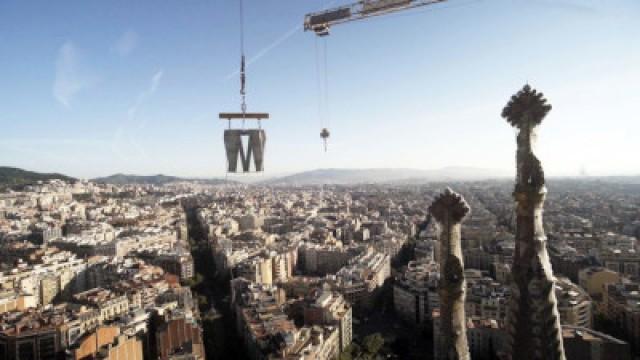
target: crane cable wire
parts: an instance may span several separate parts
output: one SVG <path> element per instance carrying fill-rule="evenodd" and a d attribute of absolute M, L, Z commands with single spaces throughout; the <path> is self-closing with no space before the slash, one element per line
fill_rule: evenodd
<path fill-rule="evenodd" d="M 323 104 L 322 94 L 321 71 L 321 67 L 319 57 L 320 55 L 318 47 L 318 40 L 316 36 L 314 43 L 315 53 L 315 59 L 316 81 L 316 87 L 318 120 L 322 129 L 324 126 L 323 109 L 322 102 Z"/>
<path fill-rule="evenodd" d="M 329 94 L 328 54 L 327 42 L 326 38 L 322 39 L 323 42 L 321 46 L 318 45 L 318 39 L 317 36 L 314 43 L 315 51 L 316 83 L 316 87 L 318 106 L 318 115 L 321 131 L 323 132 L 330 128 Z M 326 138 L 323 137 L 324 147 L 326 152 Z"/>
<path fill-rule="evenodd" d="M 243 115 L 242 126 L 244 129 L 245 123 L 245 117 L 247 108 L 246 101 L 246 83 L 245 60 L 244 32 L 244 13 L 243 0 L 239 0 L 240 24 L 240 53 L 241 57 L 240 78 L 241 86 L 240 90 L 241 98 L 241 110 Z"/>
<path fill-rule="evenodd" d="M 323 48 L 324 54 L 324 65 L 323 63 L 324 71 L 324 90 L 326 118 L 327 127 L 330 127 L 330 118 L 329 95 L 329 87 L 328 64 L 328 55 L 327 40 L 326 36 L 323 40 L 324 50 Z"/>
<path fill-rule="evenodd" d="M 326 37 L 322 39 L 323 43 L 320 47 L 318 43 L 319 39 L 315 36 L 314 48 L 315 46 L 316 83 L 316 87 L 318 102 L 318 115 L 321 131 L 320 135 L 323 140 L 324 151 L 327 151 L 328 128 L 330 128 L 329 95 L 328 55 L 327 39 Z M 325 0 L 323 6 L 326 10 L 330 4 Z M 335 0 L 331 2 L 331 4 L 335 3 Z"/>
<path fill-rule="evenodd" d="M 241 102 L 242 122 L 242 126 L 243 130 L 245 126 L 245 120 L 247 106 L 246 105 L 246 90 L 245 86 L 246 84 L 245 61 L 244 36 L 244 15 L 243 0 L 239 0 L 239 11 L 240 33 L 240 54 L 241 58 L 240 71 L 240 88 Z M 225 171 L 225 183 L 228 183 L 229 167 L 229 160 L 230 159 L 226 158 L 227 167 L 227 171 Z M 231 128 L 231 121 L 229 118 L 228 123 L 229 130 Z"/>

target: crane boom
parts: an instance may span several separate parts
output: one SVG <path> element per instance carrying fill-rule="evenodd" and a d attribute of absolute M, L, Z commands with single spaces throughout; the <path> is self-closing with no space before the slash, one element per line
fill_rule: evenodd
<path fill-rule="evenodd" d="M 446 1 L 447 0 L 361 0 L 355 3 L 308 14 L 305 16 L 304 29 L 306 31 L 313 30 L 318 36 L 325 36 L 329 34 L 329 28 L 333 25 L 353 21 L 400 11 L 434 4 Z"/>

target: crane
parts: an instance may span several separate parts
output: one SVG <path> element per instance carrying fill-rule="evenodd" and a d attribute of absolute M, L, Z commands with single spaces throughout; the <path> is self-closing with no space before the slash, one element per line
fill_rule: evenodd
<path fill-rule="evenodd" d="M 331 26 L 347 22 L 354 21 L 420 7 L 444 2 L 447 0 L 360 0 L 354 3 L 307 14 L 304 19 L 304 31 L 314 31 L 318 36 L 323 37 L 329 35 L 329 30 Z M 329 102 L 328 101 L 326 58 L 326 40 L 324 58 L 325 65 L 324 80 L 325 102 Z M 323 126 L 320 135 L 324 143 L 324 150 L 327 151 L 327 142 L 330 134 L 327 128 Z M 320 77 L 319 65 L 317 63 L 317 75 Z M 316 44 L 316 62 L 318 57 L 318 50 Z M 321 123 L 323 122 L 323 117 L 320 113 Z"/>
<path fill-rule="evenodd" d="M 304 17 L 304 31 L 313 31 L 319 36 L 325 36 L 329 35 L 329 30 L 332 25 L 378 16 L 409 9 L 440 3 L 447 0 L 361 0 L 355 3 L 308 14 Z"/>
<path fill-rule="evenodd" d="M 219 119 L 228 121 L 228 128 L 224 132 L 224 142 L 227 159 L 227 173 L 236 173 L 238 170 L 238 162 L 239 160 L 244 173 L 250 172 L 251 159 L 253 155 L 253 161 L 256 173 L 264 170 L 263 164 L 264 160 L 264 151 L 266 139 L 266 134 L 261 125 L 261 121 L 265 119 L 269 119 L 269 114 L 265 113 L 247 112 L 246 95 L 246 72 L 244 38 L 244 19 L 243 0 L 239 0 L 240 20 L 240 80 L 241 112 L 237 113 L 233 112 L 227 112 L 219 113 Z M 256 120 L 258 128 L 245 129 L 245 122 L 248 120 Z M 232 129 L 231 120 L 242 120 L 242 128 L 238 129 Z M 245 151 L 244 141 L 247 143 Z"/>

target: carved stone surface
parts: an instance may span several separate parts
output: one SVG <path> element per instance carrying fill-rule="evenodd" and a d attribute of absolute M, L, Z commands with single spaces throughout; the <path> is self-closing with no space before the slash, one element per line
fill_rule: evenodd
<path fill-rule="evenodd" d="M 516 243 L 513 263 L 511 293 L 506 326 L 508 334 L 506 359 L 545 359 L 554 360 L 565 359 L 560 322 L 554 288 L 554 278 L 546 247 L 546 237 L 544 233 L 542 215 L 546 192 L 544 175 L 541 163 L 533 152 L 534 130 L 542 121 L 551 108 L 542 95 L 527 85 L 509 100 L 501 115 L 513 126 L 519 130 L 517 137 L 517 173 L 515 189 L 513 194 L 516 205 Z"/>
<path fill-rule="evenodd" d="M 252 154 L 253 156 L 255 171 L 263 171 L 264 147 L 265 147 L 266 137 L 264 130 L 260 129 L 229 129 L 224 131 L 224 140 L 227 157 L 228 168 L 228 172 L 237 172 L 238 159 L 241 163 L 243 172 L 250 172 Z M 243 142 L 243 138 L 247 138 L 247 149 L 245 150 Z"/>
<path fill-rule="evenodd" d="M 438 354 L 438 358 L 452 360 L 466 360 L 470 359 L 466 333 L 465 300 L 466 283 L 464 276 L 464 266 L 461 245 L 461 222 L 466 217 L 470 210 L 469 206 L 461 196 L 447 188 L 434 202 L 428 210 L 438 223 L 440 232 L 439 237 L 440 244 L 441 276 L 439 284 L 440 306 L 440 320 L 441 332 Z"/>

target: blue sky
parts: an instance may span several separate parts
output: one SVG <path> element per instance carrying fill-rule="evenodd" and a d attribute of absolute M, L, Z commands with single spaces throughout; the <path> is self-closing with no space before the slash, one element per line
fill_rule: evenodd
<path fill-rule="evenodd" d="M 539 156 L 551 175 L 576 175 L 584 168 L 588 174 L 639 174 L 638 147 L 640 134 L 640 2 L 634 0 L 452 0 L 429 8 L 337 26 L 326 40 L 328 96 L 326 103 L 318 92 L 317 55 L 322 58 L 325 41 L 301 30 L 303 15 L 329 4 L 344 4 L 349 1 L 293 0 L 245 0 L 246 48 L 248 59 L 248 109 L 272 113 L 264 126 L 268 135 L 264 176 L 323 167 L 380 167 L 433 168 L 463 166 L 509 170 L 515 165 L 515 133 L 499 115 L 508 98 L 526 82 L 545 93 L 554 108 L 540 127 Z M 0 164 L 41 171 L 57 171 L 80 177 L 100 176 L 118 172 L 145 174 L 161 173 L 185 176 L 218 176 L 224 173 L 225 163 L 222 133 L 226 125 L 216 118 L 219 111 L 238 111 L 239 19 L 237 1 L 159 1 L 42 1 L 0 0 Z M 324 123 L 332 132 L 328 153 L 323 153 L 319 132 Z"/>

